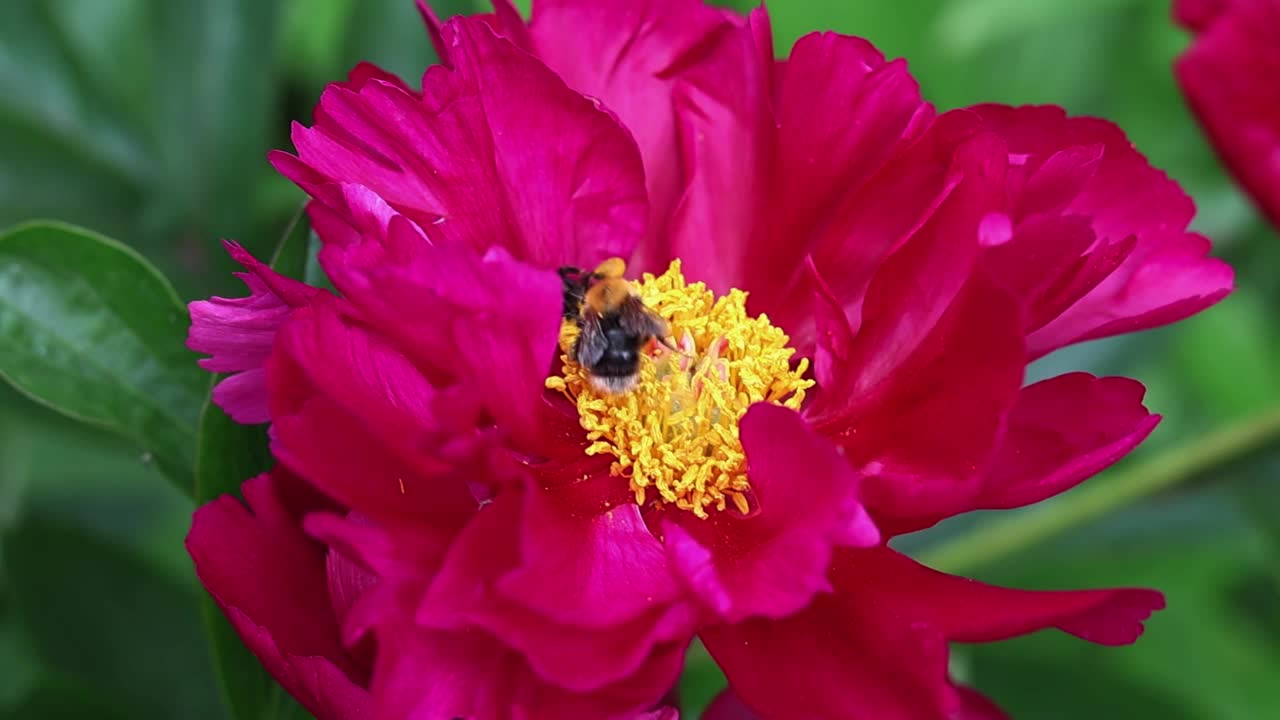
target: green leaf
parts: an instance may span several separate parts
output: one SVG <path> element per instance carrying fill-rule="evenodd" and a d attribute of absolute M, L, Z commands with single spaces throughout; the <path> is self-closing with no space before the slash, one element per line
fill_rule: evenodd
<path fill-rule="evenodd" d="M 0 234 L 0 375 L 24 394 L 68 416 L 106 428 L 137 442 L 164 473 L 190 494 L 196 421 L 209 380 L 184 345 L 188 322 L 186 310 L 162 275 L 129 247 L 94 233 L 59 223 L 31 223 Z"/>
<path fill-rule="evenodd" d="M 306 717 L 305 711 L 270 677 L 243 643 L 234 629 L 211 598 L 205 593 L 201 599 L 201 612 L 209 648 L 227 709 L 234 720 L 278 720 Z M 200 421 L 196 468 L 196 502 L 201 505 L 224 494 L 240 497 L 240 487 L 243 482 L 269 469 L 272 464 L 265 425 L 242 425 L 235 422 L 211 401 L 207 401 Z M 297 278 L 304 273 L 308 262 L 311 233 L 300 211 L 283 236 L 272 258 L 272 269 Z"/>
<path fill-rule="evenodd" d="M 263 160 L 273 129 L 285 125 L 273 119 L 280 0 L 6 0 L 0 4 L 0 159 L 0 227 L 35 217 L 57 217 L 95 228 L 145 248 L 170 272 L 186 266 L 193 280 L 207 283 L 197 266 L 212 257 L 212 238 L 239 237 L 254 246 L 255 218 L 251 215 L 260 179 L 274 174 Z"/>
<path fill-rule="evenodd" d="M 14 605 L 24 632 L 43 667 L 91 693 L 106 706 L 123 709 L 124 718 L 183 718 L 187 720 L 223 720 L 202 640 L 193 589 L 166 576 L 133 555 L 84 530 L 39 517 L 29 517 L 5 540 L 4 561 L 11 578 Z"/>
<path fill-rule="evenodd" d="M 128 720 L 128 714 L 81 687 L 65 681 L 48 680 L 36 687 L 10 712 L 4 716 L 13 720 L 82 720 L 87 717 L 96 720 Z"/>

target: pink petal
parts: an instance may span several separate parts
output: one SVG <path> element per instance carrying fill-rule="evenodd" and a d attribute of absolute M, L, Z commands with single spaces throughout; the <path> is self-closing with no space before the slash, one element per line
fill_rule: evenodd
<path fill-rule="evenodd" d="M 611 116 L 569 89 L 543 65 L 496 36 L 486 24 L 458 18 L 441 28 L 453 67 L 434 66 L 426 72 L 422 99 L 388 82 L 372 80 L 359 87 L 331 86 L 322 97 L 314 128 L 294 127 L 297 160 L 277 155 L 273 159 L 279 169 L 324 202 L 326 193 L 315 188 L 334 181 L 362 184 L 439 239 L 483 250 L 495 244 L 505 247 L 516 257 L 546 268 L 569 264 L 589 266 L 612 255 L 628 255 L 643 233 L 647 212 L 641 163 L 633 141 Z"/>
<path fill-rule="evenodd" d="M 834 567 L 837 593 L 873 595 L 876 601 L 893 607 L 901 616 L 934 629 L 953 642 L 989 642 L 1013 637 L 1051 627 L 1101 645 L 1125 645 L 1134 642 L 1143 630 L 1143 621 L 1166 604 L 1160 592 L 1142 589 L 1121 589 L 1066 591 L 1030 591 L 1002 588 L 934 571 L 886 547 L 845 551 Z"/>
<path fill-rule="evenodd" d="M 1087 218 L 1096 240 L 1091 252 L 1131 241 L 1134 246 L 1114 268 L 1077 285 L 1078 294 L 1059 314 L 1028 335 L 1028 346 L 1033 358 L 1075 342 L 1154 327 L 1184 318 L 1217 302 L 1232 290 L 1232 271 L 1225 263 L 1207 256 L 1209 241 L 1186 230 L 1195 206 L 1177 184 L 1149 165 L 1117 127 L 1099 119 L 1067 117 L 1059 107 L 1014 108 L 986 105 L 968 109 L 982 118 L 985 127 L 1000 136 L 1008 146 L 1007 207 L 1016 224 L 1038 217 L 1044 222 L 1076 222 L 1072 216 Z M 1061 272 L 1061 264 L 1027 262 L 1013 271 L 1053 280 L 1045 272 Z M 1062 249 L 1049 247 L 1045 252 L 1059 255 Z M 1055 237 L 1039 232 L 1046 242 Z"/>
<path fill-rule="evenodd" d="M 275 351 L 266 363 L 274 428 L 272 450 L 276 458 L 336 500 L 371 517 L 468 515 L 477 505 L 466 484 L 468 479 L 483 479 L 476 430 L 478 408 L 456 389 L 434 387 L 385 339 L 341 314 L 336 300 L 328 300 L 298 311 L 281 330 Z"/>
<path fill-rule="evenodd" d="M 1178 59 L 1175 68 L 1179 85 L 1218 153 L 1273 226 L 1280 227 L 1280 87 L 1275 80 L 1280 68 L 1280 5 L 1268 0 L 1221 0 L 1214 2 L 1181 0 L 1174 5 L 1181 22 L 1198 33 L 1192 46 Z"/>
<path fill-rule="evenodd" d="M 947 720 L 958 702 L 947 678 L 947 646 L 940 635 L 926 627 L 913 625 L 890 606 L 861 602 L 857 598 L 817 595 L 808 609 L 780 620 L 755 619 L 733 625 L 710 626 L 699 635 L 728 678 L 730 688 L 746 707 L 765 718 L 825 718 L 855 720 Z"/>
<path fill-rule="evenodd" d="M 684 647 L 693 633 L 693 608 L 661 595 L 665 588 L 630 584 L 654 575 L 652 571 L 620 569 L 614 577 L 624 582 L 592 592 L 611 593 L 623 607 L 639 609 L 645 604 L 651 605 L 643 613 L 621 616 L 599 608 L 579 621 L 561 621 L 504 592 L 505 578 L 513 576 L 532 587 L 534 580 L 520 575 L 523 539 L 531 534 L 520 526 L 528 522 L 520 494 L 512 488 L 484 507 L 453 544 L 417 615 L 419 624 L 441 630 L 489 633 L 520 653 L 541 677 L 572 692 L 594 692 L 625 681 L 633 685 L 646 677 L 654 684 L 634 687 L 652 707 L 670 687 L 680 666 L 665 665 L 665 652 L 672 647 Z M 533 604 L 543 606 L 556 590 L 550 578 L 546 587 L 536 588 Z M 566 603 L 581 602 L 580 588 L 560 587 Z M 602 551 L 571 547 L 558 550 L 566 554 Z M 673 671 L 668 677 L 653 669 L 654 662 Z M 616 534 L 619 541 L 626 542 L 628 531 Z M 570 517 L 542 521 L 574 522 Z M 607 522 L 595 532 L 608 532 Z"/>
<path fill-rule="evenodd" d="M 803 257 L 823 246 L 816 261 L 821 270 L 837 246 L 843 255 L 866 257 L 864 262 L 877 263 L 898 238 L 896 231 L 860 235 L 850 226 L 854 207 L 874 195 L 893 204 L 875 208 L 881 223 L 918 221 L 918 203 L 931 201 L 930 191 L 913 188 L 915 196 L 887 198 L 881 193 L 903 178 L 892 163 L 905 153 L 933 117 L 933 108 L 925 103 L 903 60 L 888 61 L 866 40 L 829 33 L 814 34 L 801 38 L 792 49 L 785 75 L 780 79 L 776 112 L 776 168 L 743 168 L 740 172 L 772 173 L 773 185 L 760 205 L 752 209 L 759 232 L 749 245 L 741 246 L 750 255 L 735 286 L 751 290 L 753 307 L 791 327 L 792 284 L 799 280 Z M 925 167 L 913 167 L 912 182 L 924 184 L 931 180 Z"/>
<path fill-rule="evenodd" d="M 632 502 L 592 515 L 574 513 L 549 492 L 526 493 L 520 540 L 522 564 L 501 578 L 495 588 L 508 598 L 559 623 L 602 628 L 626 622 L 675 600 L 679 592 L 660 543 L 647 529 L 638 507 Z"/>
<path fill-rule="evenodd" d="M 515 438 L 519 446 L 534 454 L 551 455 L 544 382 L 555 355 L 561 319 L 562 287 L 554 272 L 536 270 L 510 257 L 503 249 L 494 247 L 481 258 L 465 247 L 419 243 L 407 258 L 396 248 L 369 247 L 349 252 L 344 269 L 335 273 L 347 279 L 340 287 L 375 325 L 384 331 L 423 372 L 455 382 L 484 407 L 501 431 Z M 388 243 L 408 242 L 412 229 L 401 217 L 391 222 Z M 366 250 L 376 250 L 375 260 L 357 259 Z M 338 248 L 326 248 L 325 253 L 338 252 Z"/>
<path fill-rule="evenodd" d="M 814 419 L 820 431 L 844 447 L 851 462 L 864 469 L 863 502 L 888 534 L 902 532 L 904 519 L 969 507 L 982 488 L 982 479 L 1021 384 L 1024 367 L 1020 320 L 1008 296 L 978 272 L 916 350 L 878 386 L 864 390 L 844 412 Z M 863 333 L 874 332 L 879 319 L 873 315 Z M 875 291 L 874 286 L 867 307 L 874 313 Z M 894 261 L 910 251 L 910 246 L 895 256 Z"/>
<path fill-rule="evenodd" d="M 1008 716 L 991 700 L 972 688 L 961 686 L 957 688 L 960 696 L 961 706 L 958 712 L 953 716 L 953 720 L 1010 720 Z"/>
<path fill-rule="evenodd" d="M 1084 373 L 1072 373 L 1036 383 L 1022 390 L 1009 416 L 1005 433 L 986 478 L 978 506 L 986 508 L 1011 508 L 1034 504 L 1071 488 L 1119 460 L 1145 439 L 1159 422 L 1160 416 L 1151 414 L 1142 404 L 1145 389 L 1139 382 L 1119 377 L 1096 378 Z"/>
<path fill-rule="evenodd" d="M 815 594 L 830 590 L 826 575 L 834 546 L 869 546 L 879 541 L 879 533 L 857 500 L 858 478 L 834 445 L 813 433 L 796 412 L 775 405 L 754 404 L 741 421 L 740 432 L 748 460 L 748 474 L 759 512 L 748 519 L 729 515 L 729 510 L 702 521 L 683 511 L 668 516 L 663 526 L 672 566 L 702 601 L 726 621 L 735 622 L 751 616 L 783 617 L 803 608 Z"/>
<path fill-rule="evenodd" d="M 731 689 L 726 688 L 714 699 L 701 716 L 702 720 L 760 720 L 760 716 L 755 713 L 743 703 Z"/>
<path fill-rule="evenodd" d="M 242 425 L 269 422 L 265 387 L 261 375 L 261 368 L 270 351 L 276 332 L 295 307 L 303 305 L 319 290 L 276 273 L 254 258 L 237 243 L 224 241 L 229 254 L 249 272 L 236 274 L 249 287 L 250 295 L 242 298 L 215 297 L 190 303 L 191 324 L 187 344 L 192 350 L 212 356 L 199 361 L 200 366 L 212 372 L 232 374 L 219 383 L 214 392 L 214 402 Z"/>
<path fill-rule="evenodd" d="M 723 39 L 736 24 L 733 19 L 698 0 L 541 0 L 535 5 L 528 30 L 530 51 L 564 79 L 570 87 L 588 96 L 599 98 L 633 134 L 643 157 L 650 207 L 650 230 L 633 265 L 653 270 L 665 261 L 666 223 L 682 194 L 686 180 L 677 149 L 676 93 L 692 69 L 714 62 L 728 44 Z M 498 16 L 505 16 L 501 3 L 497 3 Z"/>
<path fill-rule="evenodd" d="M 895 536 L 929 527 L 947 517 L 979 509 L 1002 509 L 1031 505 L 1070 489 L 1124 457 L 1153 431 L 1161 417 L 1150 414 L 1141 402 L 1145 391 L 1141 384 L 1126 378 L 1099 378 L 1083 373 L 1074 373 L 1043 381 L 1022 389 L 1005 420 L 1003 433 L 976 492 L 954 495 L 951 504 L 935 503 L 928 509 L 920 505 L 915 513 L 898 515 L 884 525 Z"/>
<path fill-rule="evenodd" d="M 834 307 L 840 307 L 853 331 L 860 327 L 863 301 L 870 282 L 889 254 L 923 229 L 967 174 L 978 169 L 968 167 L 974 157 L 968 152 L 956 154 L 957 146 L 973 135 L 974 120 L 963 113 L 948 113 L 933 123 L 923 137 L 888 162 L 856 193 L 846 194 L 832 210 L 822 231 L 814 238 L 809 259 Z M 801 356 L 813 356 L 814 333 L 804 303 L 781 302 L 767 309 L 770 317 L 787 329 Z M 806 277 L 798 278 L 792 293 L 800 297 L 808 295 Z"/>
<path fill-rule="evenodd" d="M 777 168 L 770 90 L 771 60 L 766 62 L 762 49 L 770 46 L 767 15 L 761 7 L 753 12 L 754 23 L 722 30 L 717 53 L 687 72 L 674 94 L 678 156 L 687 176 L 684 193 L 672 214 L 670 229 L 670 255 L 682 259 L 686 273 L 721 294 L 734 287 L 752 290 L 741 283 L 751 262 L 751 242 L 771 188 L 768 180 Z M 778 268 L 779 272 L 799 271 L 795 268 Z"/>
<path fill-rule="evenodd" d="M 248 645 L 274 677 L 317 717 L 336 720 L 369 717 L 369 696 L 363 685 L 367 669 L 356 665 L 340 645 L 338 626 L 327 598 L 324 549 L 304 535 L 298 517 L 285 505 L 278 479 L 266 475 L 247 481 L 242 489 L 248 507 L 226 495 L 197 510 L 187 542 L 198 576 Z"/>
<path fill-rule="evenodd" d="M 865 303 L 858 302 L 860 316 L 850 318 L 851 327 L 858 332 L 846 356 L 845 367 L 834 385 L 825 387 L 806 414 L 828 424 L 851 412 L 851 403 L 865 402 L 869 394 L 882 391 L 894 373 L 923 353 L 920 348 L 937 342 L 937 331 L 941 318 L 951 310 L 962 290 L 968 286 L 980 253 L 977 237 L 977 226 L 994 201 L 992 184 L 1004 167 L 991 159 L 1001 145 L 988 135 L 962 140 L 955 151 L 950 171 L 957 179 L 955 187 L 924 225 L 907 238 L 894 238 L 907 241 L 886 261 L 878 266 L 868 289 Z M 816 268 L 827 283 L 839 282 L 825 272 L 814 260 Z M 832 292 L 840 302 L 847 302 L 836 290 Z M 844 252 L 856 253 L 856 247 L 848 246 Z"/>

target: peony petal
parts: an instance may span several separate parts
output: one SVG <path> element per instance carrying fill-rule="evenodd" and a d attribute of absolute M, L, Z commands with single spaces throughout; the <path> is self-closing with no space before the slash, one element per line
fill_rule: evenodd
<path fill-rule="evenodd" d="M 643 158 L 650 208 L 649 232 L 632 263 L 636 269 L 660 270 L 666 261 L 666 224 L 682 194 L 686 180 L 677 149 L 676 92 L 692 69 L 711 63 L 725 50 L 724 36 L 737 24 L 731 17 L 697 0 L 539 0 L 534 7 L 528 30 L 529 50 L 560 76 L 572 89 L 602 101 L 634 136 Z M 506 16 L 501 3 L 495 3 L 499 16 Z"/>
<path fill-rule="evenodd" d="M 733 625 L 717 625 L 704 629 L 699 636 L 728 679 L 730 688 L 746 707 L 765 718 L 826 718 L 848 720 L 947 720 L 958 703 L 947 677 L 947 647 L 941 636 L 925 627 L 913 625 L 898 615 L 892 606 L 862 602 L 858 598 L 818 595 L 804 611 L 779 620 L 755 619 Z"/>
<path fill-rule="evenodd" d="M 674 93 L 679 159 L 687 175 L 685 191 L 673 212 L 670 227 L 670 256 L 681 258 L 686 275 L 704 282 L 719 295 L 734 287 L 751 290 L 740 283 L 752 261 L 752 239 L 771 188 L 768 180 L 777 170 L 774 128 L 769 90 L 772 63 L 764 63 L 757 28 L 765 32 L 766 48 L 768 23 L 765 11 L 760 7 L 752 13 L 758 22 L 724 29 L 716 54 L 689 71 Z M 779 272 L 798 271 L 799 267 L 779 268 Z"/>
<path fill-rule="evenodd" d="M 1010 720 L 1008 716 L 991 700 L 972 688 L 961 686 L 957 688 L 959 693 L 961 704 L 959 711 L 953 716 L 952 720 Z"/>
<path fill-rule="evenodd" d="M 481 440 L 476 433 L 478 407 L 455 389 L 434 387 L 386 340 L 343 315 L 336 300 L 322 298 L 310 308 L 300 309 L 281 330 L 275 351 L 266 363 L 274 427 L 272 450 L 277 459 L 342 503 L 370 517 L 461 516 L 474 512 L 476 504 L 465 482 L 482 479 Z"/>
<path fill-rule="evenodd" d="M 1160 592 L 1142 589 L 1123 589 L 1064 591 L 1030 591 L 1002 588 L 932 570 L 886 547 L 844 551 L 834 565 L 833 580 L 838 593 L 869 595 L 877 602 L 892 606 L 901 616 L 935 629 L 952 642 L 987 642 L 1011 638 L 1051 626 L 1094 643 L 1105 645 L 1125 645 L 1134 642 L 1143 630 L 1143 621 L 1166 604 Z"/>
<path fill-rule="evenodd" d="M 186 544 L 201 580 L 253 652 L 280 683 L 317 717 L 336 720 L 368 717 L 369 696 L 363 687 L 365 669 L 357 666 L 340 645 L 338 625 L 327 598 L 324 548 L 307 539 L 295 514 L 286 504 L 279 470 L 273 476 L 263 475 L 246 482 L 242 489 L 247 506 L 226 495 L 197 509 Z"/>
<path fill-rule="evenodd" d="M 214 391 L 213 401 L 236 421 L 245 425 L 269 422 L 266 391 L 261 375 L 261 368 L 270 351 L 276 332 L 294 308 L 304 305 L 319 290 L 276 273 L 253 257 L 237 243 L 224 241 L 228 253 L 248 271 L 235 274 L 249 287 L 250 295 L 242 298 L 215 297 L 190 303 L 191 322 L 187 344 L 192 350 L 212 356 L 199 361 L 200 366 L 212 372 L 232 374 L 220 382 Z"/>
<path fill-rule="evenodd" d="M 1067 117 L 1059 107 L 1014 108 L 986 105 L 967 109 L 981 118 L 985 127 L 1007 143 L 1010 166 L 1006 184 L 1009 211 L 1016 224 L 1038 217 L 1045 222 L 1076 222 L 1072 216 L 1087 218 L 1097 242 L 1091 252 L 1132 241 L 1134 247 L 1102 277 L 1092 277 L 1077 288 L 1080 295 L 1048 323 L 1041 317 L 1027 339 L 1032 358 L 1071 343 L 1158 326 L 1187 317 L 1219 301 L 1233 289 L 1232 271 L 1225 263 L 1207 256 L 1209 241 L 1186 230 L 1195 206 L 1177 184 L 1149 165 L 1117 127 L 1100 119 Z M 1061 272 L 1061 264 L 1027 262 L 1012 270 L 1044 278 L 1038 285 L 1052 284 L 1054 278 L 1045 273 Z M 1042 230 L 1037 234 L 1048 242 L 1058 239 Z M 1046 248 L 1045 253 L 1061 253 L 1060 249 Z"/>
<path fill-rule="evenodd" d="M 503 644 L 519 652 L 541 677 L 572 692 L 596 692 L 632 678 L 649 678 L 653 685 L 632 687 L 647 699 L 646 708 L 656 703 L 673 684 L 680 665 L 669 666 L 664 659 L 670 647 L 684 647 L 692 635 L 694 615 L 690 605 L 661 597 L 662 587 L 653 589 L 619 584 L 611 589 L 623 607 L 638 607 L 653 596 L 652 605 L 642 614 L 622 618 L 612 625 L 603 625 L 609 614 L 597 611 L 584 622 L 562 622 L 499 590 L 508 576 L 524 566 L 520 557 L 527 504 L 514 489 L 504 492 L 484 508 L 455 541 L 417 614 L 418 623 L 438 630 L 486 632 L 500 639 Z M 579 589 L 561 588 L 567 603 L 580 600 Z M 532 601 L 543 605 L 554 588 L 545 586 Z M 672 671 L 669 677 L 654 669 L 654 662 Z M 617 576 L 630 583 L 642 573 Z"/>
<path fill-rule="evenodd" d="M 848 420 L 817 418 L 818 429 L 841 445 L 854 465 L 864 469 L 863 501 L 886 533 L 902 533 L 904 519 L 969 507 L 981 490 L 982 479 L 1023 379 L 1024 359 L 1019 318 L 1008 296 L 978 272 L 916 353 L 881 385 L 869 393 L 861 406 L 852 406 Z"/>
<path fill-rule="evenodd" d="M 729 623 L 755 616 L 780 618 L 802 609 L 815 594 L 831 589 L 825 575 L 835 546 L 869 546 L 879 541 L 879 534 L 858 501 L 858 476 L 831 443 L 811 432 L 796 412 L 760 402 L 749 409 L 739 427 L 748 462 L 748 474 L 759 512 L 748 518 L 730 516 L 728 510 L 703 521 L 683 511 L 668 515 L 663 527 L 671 564 L 702 602 Z"/>
<path fill-rule="evenodd" d="M 1119 460 L 1146 438 L 1159 422 L 1160 416 L 1151 414 L 1142 404 L 1145 388 L 1137 381 L 1118 377 L 1097 378 L 1085 373 L 1073 373 L 1042 381 L 1023 389 L 1009 415 L 1006 430 L 986 478 L 979 506 L 985 508 L 1011 508 L 1034 504 L 1071 488 Z"/>
<path fill-rule="evenodd" d="M 500 248 L 493 248 L 480 258 L 466 248 L 418 243 L 410 256 L 398 250 L 373 247 L 375 260 L 346 260 L 343 289 L 379 329 L 383 327 L 420 369 L 434 378 L 456 382 L 495 419 L 500 430 L 514 437 L 519 447 L 548 457 L 560 443 L 552 434 L 553 424 L 546 421 L 545 380 L 556 351 L 562 308 L 562 286 L 555 273 L 537 270 L 517 261 Z M 407 222 L 391 222 L 388 242 L 396 245 L 398 236 L 412 233 Z M 346 254 L 354 258 L 364 252 L 358 249 Z"/>
<path fill-rule="evenodd" d="M 1070 489 L 1124 457 L 1153 431 L 1161 418 L 1143 407 L 1144 387 L 1128 378 L 1097 378 L 1085 373 L 1074 373 L 1039 382 L 1021 390 L 1006 419 L 999 443 L 975 492 L 952 496 L 952 504 L 936 503 L 926 510 L 922 505 L 917 512 L 898 515 L 884 525 L 891 534 L 903 534 L 932 526 L 947 517 L 979 509 L 1003 509 L 1031 505 Z"/>
<path fill-rule="evenodd" d="M 810 260 L 824 291 L 842 311 L 854 331 L 860 326 L 864 298 L 870 282 L 889 254 L 921 230 L 956 189 L 964 175 L 977 170 L 964 167 L 973 157 L 967 152 L 956 155 L 957 146 L 973 135 L 976 122 L 964 113 L 948 113 L 933 123 L 923 137 L 895 157 L 858 191 L 841 197 L 812 244 Z M 787 301 L 764 308 L 772 319 L 787 329 L 800 356 L 812 356 L 815 339 L 806 308 L 800 303 Z M 809 294 L 805 278 L 801 277 L 790 294 L 803 297 Z"/>
<path fill-rule="evenodd" d="M 496 589 L 508 598 L 559 623 L 601 628 L 626 622 L 675 600 L 679 592 L 660 543 L 649 531 L 634 502 L 593 515 L 576 514 L 546 491 L 526 493 L 520 540 L 522 564 L 501 578 Z"/>
<path fill-rule="evenodd" d="M 1210 3 L 1202 0 L 1179 0 L 1174 6 L 1180 22 L 1198 33 L 1193 44 L 1177 61 L 1175 69 L 1179 85 L 1223 161 L 1273 225 L 1280 228 L 1280 86 L 1274 81 L 1280 70 L 1280 5 L 1266 0 L 1222 0 Z"/>
<path fill-rule="evenodd" d="M 777 318 L 788 328 L 795 324 L 791 287 L 802 278 L 803 259 L 821 245 L 839 245 L 843 255 L 860 257 L 877 264 L 898 237 L 892 232 L 872 235 L 853 234 L 850 215 L 860 199 L 884 189 L 902 176 L 888 165 L 908 148 L 933 117 L 933 108 L 925 103 L 903 60 L 888 61 L 867 40 L 830 33 L 815 33 L 801 38 L 792 49 L 779 89 L 776 113 L 776 167 L 770 192 L 755 209 L 757 234 L 742 250 L 750 256 L 734 286 L 751 291 L 753 309 Z M 878 216 L 897 216 L 897 222 L 910 223 L 919 218 L 914 204 L 931 200 L 926 190 L 908 198 L 892 197 L 893 206 L 879 205 Z M 914 183 L 928 183 L 926 167 L 914 167 Z M 766 166 L 749 170 L 758 173 L 770 171 Z M 825 269 L 826 257 L 818 257 L 819 267 Z M 835 248 L 823 248 L 823 256 Z M 847 251 L 856 242 L 857 251 Z"/>
<path fill-rule="evenodd" d="M 611 116 L 572 91 L 540 63 L 494 34 L 487 24 L 458 17 L 440 29 L 453 67 L 434 66 L 426 72 L 422 99 L 386 81 L 372 80 L 359 87 L 334 85 L 323 94 L 313 128 L 295 127 L 293 137 L 298 159 L 277 155 L 272 158 L 278 169 L 324 203 L 327 193 L 316 187 L 335 182 L 353 182 L 364 186 L 443 241 L 483 249 L 499 244 L 521 259 L 546 268 L 567 264 L 590 266 L 612 255 L 628 255 L 644 231 L 647 211 L 641 163 L 633 141 Z"/>
<path fill-rule="evenodd" d="M 755 713 L 743 703 L 731 689 L 726 688 L 714 699 L 701 716 L 702 720 L 760 720 L 760 716 Z"/>

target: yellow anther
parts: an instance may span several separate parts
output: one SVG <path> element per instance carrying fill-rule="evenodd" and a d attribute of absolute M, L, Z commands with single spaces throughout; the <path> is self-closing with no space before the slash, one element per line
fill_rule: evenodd
<path fill-rule="evenodd" d="M 586 451 L 588 455 L 613 454 L 613 474 L 628 478 L 638 504 L 648 501 L 670 504 L 706 519 L 710 510 L 723 510 L 730 504 L 744 514 L 750 509 L 745 459 L 738 432 L 738 423 L 752 403 L 763 401 L 798 409 L 814 382 L 803 377 L 809 367 L 806 359 L 790 367 L 794 350 L 788 347 L 788 336 L 765 316 L 750 317 L 746 310 L 746 293 L 736 289 L 718 298 L 701 283 L 686 283 L 678 259 L 660 276 L 647 275 L 631 285 L 648 307 L 666 320 L 679 352 L 660 347 L 641 363 L 639 380 L 633 391 L 605 396 L 594 389 L 585 370 L 562 354 L 562 376 L 548 377 L 546 387 L 565 394 L 577 407 L 581 424 L 591 442 Z M 573 324 L 566 321 L 561 343 L 575 331 Z"/>

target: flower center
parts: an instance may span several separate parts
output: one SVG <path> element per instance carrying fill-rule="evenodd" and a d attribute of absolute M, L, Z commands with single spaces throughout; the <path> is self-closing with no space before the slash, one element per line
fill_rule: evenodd
<path fill-rule="evenodd" d="M 591 442 L 585 453 L 613 455 L 612 474 L 628 478 L 638 504 L 644 505 L 648 499 L 692 512 L 705 519 L 709 510 L 723 511 L 730 501 L 744 515 L 751 507 L 744 452 L 739 437 L 739 421 L 752 403 L 764 401 L 798 409 L 813 381 L 802 378 L 809 365 L 804 358 L 793 369 L 787 335 L 764 315 L 750 317 L 745 309 L 746 293 L 736 289 L 718 298 L 701 283 L 686 283 L 678 259 L 660 276 L 647 275 L 630 286 L 648 308 L 666 321 L 674 351 L 652 341 L 642 356 L 635 388 L 617 395 L 601 391 L 588 370 L 574 362 L 567 351 L 580 331 L 576 323 L 566 319 L 561 330 L 562 376 L 547 378 L 546 387 L 562 392 L 577 407 L 580 422 Z"/>

